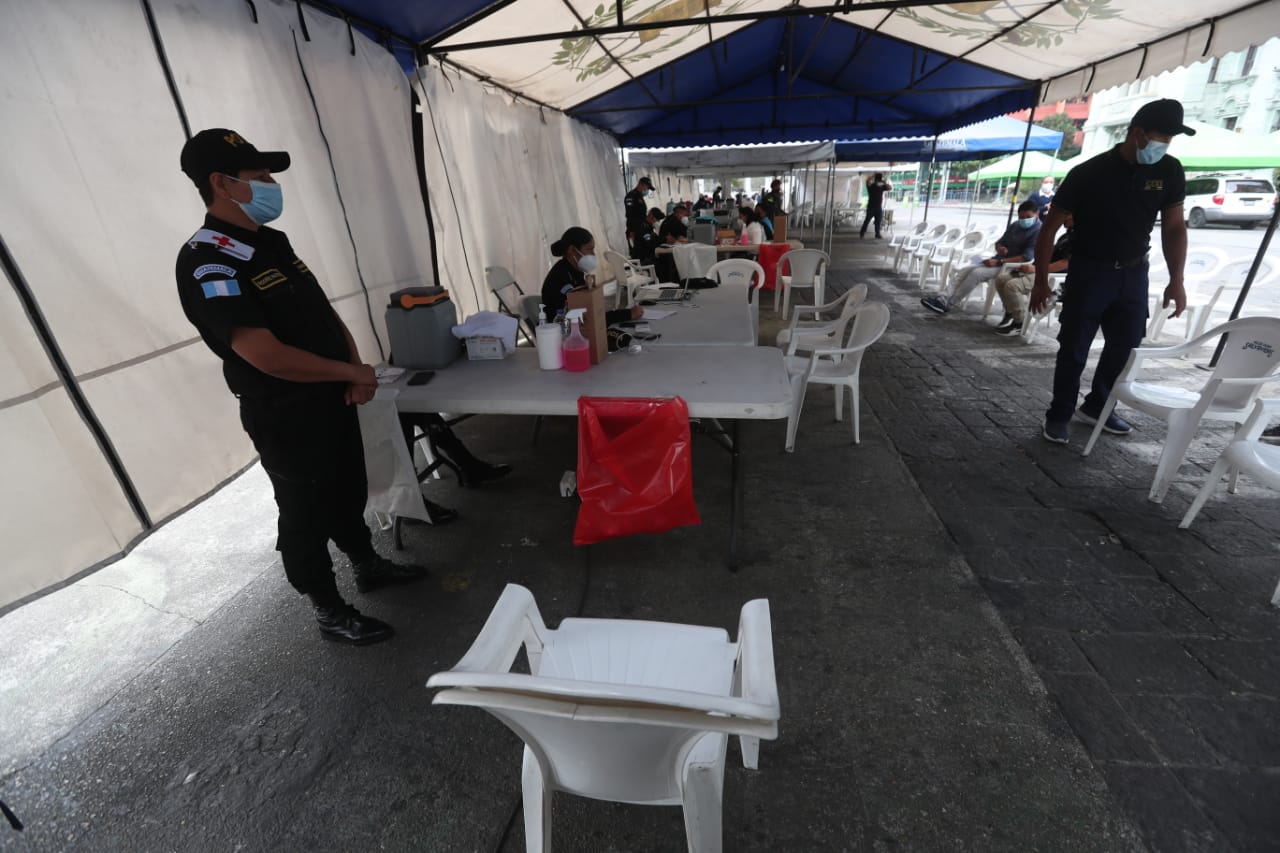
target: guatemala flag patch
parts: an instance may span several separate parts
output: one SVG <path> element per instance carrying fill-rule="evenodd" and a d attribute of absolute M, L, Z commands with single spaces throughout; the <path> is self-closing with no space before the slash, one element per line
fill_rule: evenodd
<path fill-rule="evenodd" d="M 239 296 L 241 291 L 237 280 L 234 279 L 230 280 L 218 280 L 201 282 L 201 286 L 205 299 L 210 299 L 218 297 Z"/>

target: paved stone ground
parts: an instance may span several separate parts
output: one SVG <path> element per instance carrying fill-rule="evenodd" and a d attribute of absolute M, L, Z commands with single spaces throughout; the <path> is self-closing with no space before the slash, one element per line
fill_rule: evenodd
<path fill-rule="evenodd" d="M 1280 850 L 1280 611 L 1267 605 L 1280 573 L 1280 498 L 1243 482 L 1238 496 L 1216 493 L 1187 532 L 1175 527 L 1230 434 L 1226 427 L 1204 426 L 1162 507 L 1145 500 L 1165 430 L 1159 421 L 1134 413 L 1135 434 L 1123 439 L 1105 435 L 1089 459 L 1080 455 L 1088 429 L 1076 423 L 1069 447 L 1050 445 L 1038 433 L 1048 400 L 1056 343 L 1044 335 L 1033 345 L 994 335 L 976 297 L 964 312 L 938 317 L 920 307 L 917 284 L 891 272 L 875 243 L 837 237 L 833 283 L 837 291 L 862 280 L 894 310 L 889 334 L 866 357 L 862 392 L 904 461 L 1122 807 L 1155 850 Z M 1208 376 L 1189 361 L 1169 360 L 1156 373 L 1157 380 L 1199 385 Z M 819 391 L 806 406 L 830 405 Z"/>

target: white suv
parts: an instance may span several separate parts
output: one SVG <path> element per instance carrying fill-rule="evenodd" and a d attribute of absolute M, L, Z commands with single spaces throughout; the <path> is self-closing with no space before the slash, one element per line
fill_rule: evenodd
<path fill-rule="evenodd" d="M 1270 181 L 1238 176 L 1203 176 L 1186 179 L 1186 199 L 1184 208 L 1189 228 L 1200 228 L 1210 223 L 1234 224 L 1247 229 L 1266 222 L 1271 218 L 1276 202 L 1276 193 Z"/>

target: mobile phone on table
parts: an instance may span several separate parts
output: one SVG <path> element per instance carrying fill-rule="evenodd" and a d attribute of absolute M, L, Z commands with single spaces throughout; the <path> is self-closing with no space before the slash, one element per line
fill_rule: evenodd
<path fill-rule="evenodd" d="M 416 386 L 423 385 L 430 381 L 435 375 L 435 371 L 420 371 L 414 373 L 406 383 L 410 386 Z"/>

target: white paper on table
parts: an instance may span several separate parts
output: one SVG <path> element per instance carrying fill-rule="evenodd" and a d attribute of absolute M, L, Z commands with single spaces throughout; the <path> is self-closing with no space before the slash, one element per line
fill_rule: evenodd
<path fill-rule="evenodd" d="M 381 366 L 375 368 L 375 374 L 377 381 L 380 385 L 393 383 L 405 372 L 405 368 L 389 366 Z"/>
<path fill-rule="evenodd" d="M 675 310 L 645 308 L 643 315 L 643 319 L 648 320 L 660 320 L 677 313 Z"/>
<path fill-rule="evenodd" d="M 377 401 L 389 401 L 398 398 L 399 389 L 388 387 L 378 387 L 375 391 L 373 399 Z"/>

